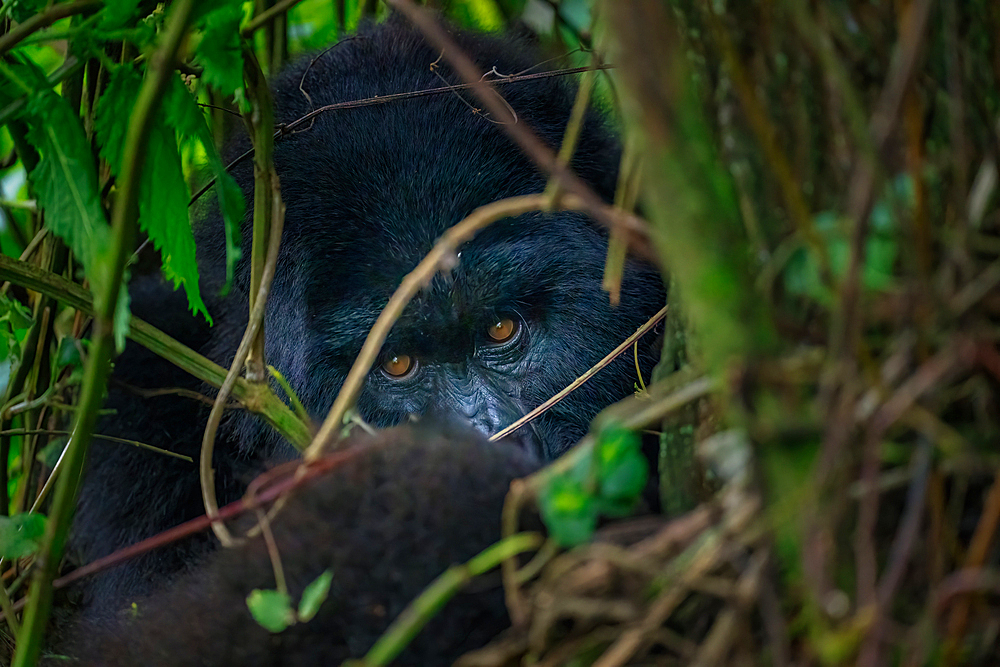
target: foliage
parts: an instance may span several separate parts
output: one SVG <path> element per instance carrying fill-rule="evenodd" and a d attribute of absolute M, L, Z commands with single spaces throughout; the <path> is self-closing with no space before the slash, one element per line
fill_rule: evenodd
<path fill-rule="evenodd" d="M 591 538 L 599 516 L 627 516 L 639 500 L 648 478 L 648 463 L 641 451 L 641 440 L 635 433 L 619 426 L 612 426 L 601 432 L 589 457 L 581 458 L 578 463 L 566 472 L 552 477 L 540 494 L 539 502 L 542 515 L 553 539 L 563 546 L 573 546 L 587 542 Z"/>
<path fill-rule="evenodd" d="M 617 408 L 616 423 L 638 428 L 676 428 L 669 415 L 686 406 L 698 418 L 683 426 L 702 456 L 701 507 L 647 531 L 635 543 L 590 543 L 600 516 L 618 517 L 632 508 L 649 474 L 634 431 L 605 427 L 531 492 L 536 498 L 556 547 L 505 578 L 524 661 L 575 664 L 660 658 L 680 664 L 749 664 L 760 660 L 808 665 L 996 663 L 994 598 L 1000 483 L 997 479 L 1000 246 L 995 129 L 1000 110 L 996 43 L 1000 14 L 995 2 L 762 2 L 531 0 L 441 0 L 431 3 L 453 22 L 488 30 L 524 24 L 570 63 L 589 62 L 591 45 L 617 67 L 612 78 L 598 78 L 598 100 L 618 106 L 641 165 L 641 207 L 654 253 L 671 273 L 671 304 L 679 304 L 668 356 L 688 365 L 662 369 L 646 391 Z M 147 151 L 129 161 L 123 158 L 140 89 L 149 80 L 171 7 L 125 0 L 79 5 L 78 13 L 61 13 L 72 3 L 7 0 L 0 13 L 0 245 L 35 266 L 103 293 L 110 278 L 111 214 L 125 178 L 138 176 L 138 218 L 164 272 L 186 295 L 193 311 L 209 318 L 199 286 L 188 209 L 192 193 L 209 178 L 226 223 L 229 275 L 237 259 L 245 204 L 216 147 L 221 122 L 212 107 L 245 112 L 244 47 L 253 48 L 266 69 L 354 30 L 362 18 L 384 18 L 386 9 L 359 0 L 303 1 L 286 14 L 284 42 L 242 33 L 253 19 L 249 3 L 215 0 L 197 7 L 150 127 Z M 4 509 L 0 540 L 6 559 L 33 553 L 44 518 L 26 512 L 40 492 L 38 456 L 55 437 L 24 434 L 72 402 L 87 352 L 87 313 L 17 282 L 0 298 L 0 357 L 7 374 L 0 450 Z M 316 613 L 331 582 L 323 576 L 304 593 L 296 611 L 285 592 L 256 590 L 246 602 L 257 621 L 275 633 Z M 129 328 L 125 297 L 115 306 L 118 341 Z M 184 360 L 184 349 L 167 347 L 167 357 Z"/>
<path fill-rule="evenodd" d="M 280 633 L 296 622 L 308 622 L 314 617 L 327 597 L 333 580 L 333 570 L 327 570 L 307 585 L 303 591 L 297 611 L 292 608 L 290 595 L 285 591 L 253 589 L 247 598 L 247 605 L 254 619 L 263 627 L 273 633 Z"/>
<path fill-rule="evenodd" d="M 41 545 L 41 539 L 45 529 L 45 516 L 33 513 L 25 513 L 9 517 L 0 517 L 0 557 L 6 560 L 14 560 L 35 554 Z"/>

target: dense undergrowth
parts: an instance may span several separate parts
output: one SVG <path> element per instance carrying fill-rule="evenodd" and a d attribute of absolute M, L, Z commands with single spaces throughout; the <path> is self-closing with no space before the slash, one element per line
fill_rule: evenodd
<path fill-rule="evenodd" d="M 1000 217 L 997 168 L 1000 142 L 1000 7 L 990 0 L 672 1 L 444 0 L 426 3 L 466 28 L 531 30 L 553 54 L 574 53 L 546 66 L 611 65 L 593 76 L 595 102 L 620 116 L 625 146 L 617 207 L 639 215 L 591 210 L 611 227 L 607 282 L 613 294 L 625 247 L 661 263 L 672 289 L 661 364 L 635 396 L 609 409 L 596 424 L 660 431 L 663 520 L 612 525 L 589 543 L 594 490 L 572 482 L 581 462 L 610 441 L 591 439 L 512 493 L 508 531 L 516 530 L 513 507 L 560 493 L 583 509 L 549 519 L 573 549 L 544 548 L 528 570 L 505 577 L 514 631 L 462 663 L 499 666 L 526 657 L 537 664 L 834 665 L 996 664 L 1000 659 L 1000 585 L 996 533 L 1000 520 L 1000 289 Z M 34 664 L 42 643 L 79 477 L 115 347 L 128 335 L 218 388 L 227 372 L 129 317 L 122 275 L 161 269 L 185 290 L 194 312 L 202 312 L 187 209 L 208 179 L 228 221 L 240 220 L 244 206 L 217 152 L 228 111 L 246 114 L 259 155 L 275 140 L 260 82 L 290 58 L 352 32 L 361 16 L 385 17 L 385 5 L 364 1 L 249 3 L 7 0 L 0 11 L 0 279 L 0 349 L 5 371 L 0 429 L 0 497 L 4 635 L 18 665 Z M 263 383 L 240 379 L 232 395 L 304 448 L 310 428 Z M 263 263 L 267 245 L 244 240 L 243 251 Z M 270 209 L 258 206 L 254 222 L 266 230 Z M 133 255 L 139 238 L 158 252 Z"/>

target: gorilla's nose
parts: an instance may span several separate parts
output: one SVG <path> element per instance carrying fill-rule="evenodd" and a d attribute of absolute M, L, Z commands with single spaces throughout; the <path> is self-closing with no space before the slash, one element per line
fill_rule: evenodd
<path fill-rule="evenodd" d="M 458 421 L 467 425 L 489 438 L 513 423 L 524 414 L 514 406 L 501 403 L 462 401 L 463 402 L 450 401 L 448 405 L 437 405 L 426 414 L 434 420 Z M 505 437 L 502 441 L 517 447 L 541 460 L 543 449 L 542 444 L 535 431 L 530 424 L 519 428 L 513 433 Z"/>

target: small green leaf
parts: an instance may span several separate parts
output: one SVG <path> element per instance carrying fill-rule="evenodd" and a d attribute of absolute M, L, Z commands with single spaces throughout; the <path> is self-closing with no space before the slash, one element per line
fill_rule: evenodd
<path fill-rule="evenodd" d="M 540 496 L 540 506 L 542 517 L 553 539 L 562 546 L 573 546 L 587 542 L 591 537 L 596 526 L 597 510 L 594 499 L 585 489 L 579 481 L 563 476 L 557 476 L 551 480 Z"/>
<path fill-rule="evenodd" d="M 64 336 L 59 342 L 56 358 L 56 367 L 60 369 L 70 365 L 73 369 L 83 366 L 77 339 L 70 336 Z"/>
<path fill-rule="evenodd" d="M 333 580 L 333 571 L 328 569 L 320 575 L 304 589 L 300 602 L 298 612 L 298 617 L 300 621 L 307 622 L 315 616 L 323 602 L 326 600 Z"/>
<path fill-rule="evenodd" d="M 226 257 L 226 290 L 234 278 L 235 268 L 242 255 L 241 246 L 241 225 L 244 214 L 245 204 L 242 191 L 231 174 L 224 170 L 221 160 L 217 162 L 215 191 L 223 217 L 225 225 Z"/>
<path fill-rule="evenodd" d="M 0 295 L 0 362 L 16 362 L 22 355 L 22 342 L 26 337 L 31 326 L 32 322 L 29 311 L 16 300 L 12 299 L 5 295 Z"/>
<path fill-rule="evenodd" d="M 8 322 L 13 332 L 25 331 L 29 329 L 32 323 L 30 311 L 18 301 L 10 298 L 5 295 L 0 295 L 0 321 Z"/>
<path fill-rule="evenodd" d="M 16 559 L 35 554 L 40 546 L 45 530 L 46 518 L 43 514 L 29 513 L 23 513 L 8 517 L 0 517 L 0 557 L 7 559 Z"/>
<path fill-rule="evenodd" d="M 648 463 L 641 450 L 641 439 L 632 431 L 617 427 L 602 431 L 594 450 L 594 454 L 598 484 L 598 494 L 602 500 L 609 501 L 617 514 L 624 507 L 630 508 L 638 499 L 646 485 L 649 469 Z"/>
<path fill-rule="evenodd" d="M 282 593 L 276 590 L 269 590 L 253 589 L 246 599 L 247 606 L 257 623 L 272 633 L 281 633 L 296 621 L 291 606 L 290 598 L 286 593 Z"/>

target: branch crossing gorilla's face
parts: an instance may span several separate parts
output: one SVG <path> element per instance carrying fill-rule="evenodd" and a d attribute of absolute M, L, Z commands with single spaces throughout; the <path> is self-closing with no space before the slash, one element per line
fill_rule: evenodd
<path fill-rule="evenodd" d="M 511 196 L 543 192 L 546 180 L 490 117 L 475 111 L 475 98 L 466 90 L 327 112 L 275 145 L 275 162 L 287 208 L 281 258 L 267 322 L 269 360 L 284 372 L 317 418 L 325 413 L 377 316 L 399 284 L 447 230 L 479 206 Z M 646 265 L 628 264 L 620 307 L 612 308 L 601 286 L 607 235 L 578 213 L 536 213 L 496 222 L 460 249 L 454 270 L 438 277 L 414 300 L 392 330 L 358 404 L 363 418 L 378 427 L 390 426 L 427 413 L 456 417 L 490 436 L 558 392 L 621 342 L 663 304 L 660 277 Z M 287 124 L 321 106 L 461 83 L 417 32 L 394 20 L 285 71 L 274 84 L 278 121 Z M 625 358 L 513 438 L 529 450 L 551 459 L 582 436 L 596 411 L 631 391 L 636 380 L 633 363 Z M 553 79 L 496 86 L 515 114 L 553 148 L 561 143 L 574 95 L 564 80 Z M 572 167 L 607 199 L 613 195 L 619 150 L 601 118 L 592 113 L 586 120 Z M 536 66 L 538 57 L 518 44 L 460 33 L 457 40 L 483 70 L 515 75 Z M 217 225 L 207 226 L 209 266 L 222 267 Z M 639 345 L 645 373 L 651 368 L 650 339 Z M 249 165 L 237 176 L 248 190 L 253 183 Z M 219 338 L 220 351 L 234 348 L 232 339 Z"/>

